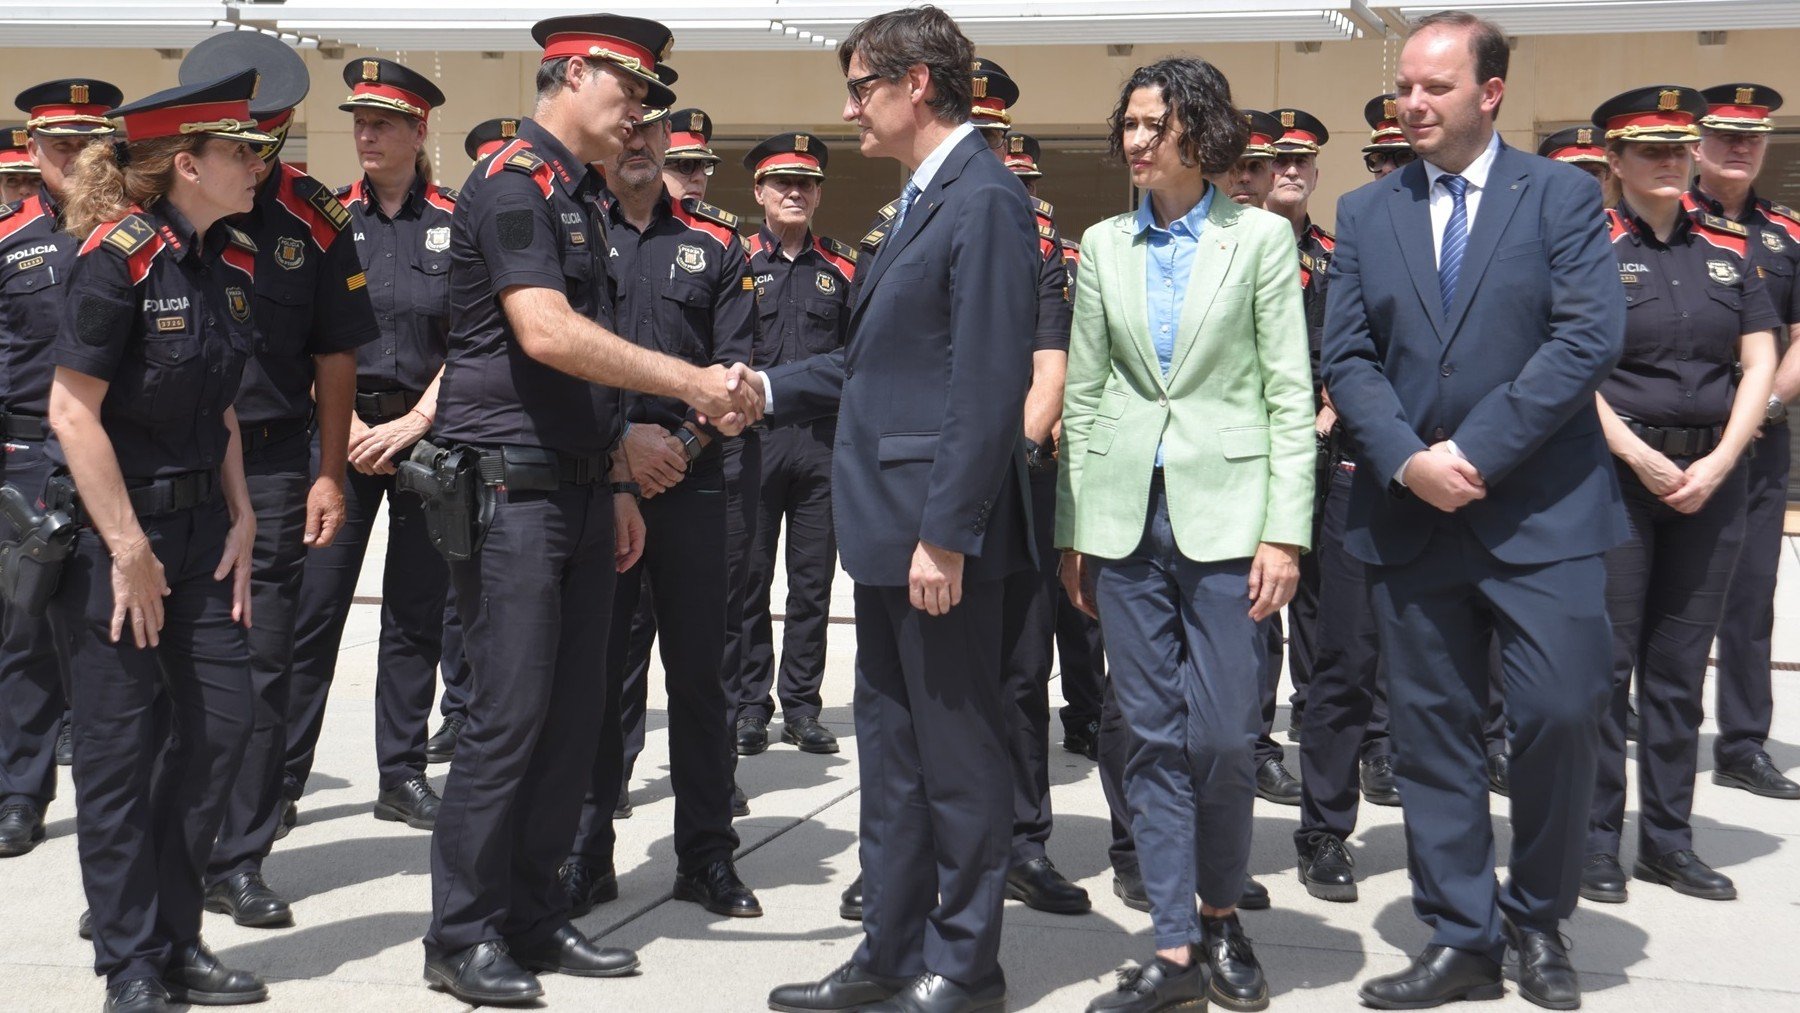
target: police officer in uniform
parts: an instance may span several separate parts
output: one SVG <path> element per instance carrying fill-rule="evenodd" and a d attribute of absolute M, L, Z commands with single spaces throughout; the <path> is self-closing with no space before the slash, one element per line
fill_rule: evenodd
<path fill-rule="evenodd" d="M 739 880 L 731 857 L 740 841 L 731 826 L 732 749 L 729 707 L 719 662 L 724 649 L 728 579 L 722 436 L 677 399 L 629 394 L 622 453 L 644 496 L 641 507 L 647 534 L 642 560 L 622 575 L 615 595 L 605 675 L 608 697 L 587 800 L 561 878 L 575 914 L 617 895 L 612 820 L 628 755 L 625 735 L 641 750 L 649 665 L 632 666 L 628 637 L 643 594 L 650 596 L 668 693 L 671 776 L 676 801 L 674 847 L 679 861 L 674 895 L 723 915 L 748 918 L 763 913 L 753 893 Z M 749 362 L 754 341 L 755 297 L 736 217 L 696 198 L 677 199 L 665 187 L 661 160 L 671 120 L 661 116 L 640 128 L 618 154 L 604 163 L 607 188 L 600 201 L 609 267 L 618 284 L 617 329 L 641 347 L 700 365 Z"/>
<path fill-rule="evenodd" d="M 834 413 L 766 428 L 762 433 L 763 461 L 742 669 L 732 686 L 737 751 L 743 756 L 760 752 L 767 746 L 767 726 L 774 713 L 771 689 L 780 696 L 783 721 L 782 740 L 812 753 L 836 753 L 837 737 L 819 721 L 831 587 L 836 564 L 836 546 L 831 509 L 831 457 L 837 419 Z M 812 220 L 821 202 L 829 155 L 827 145 L 811 133 L 775 134 L 756 145 L 743 160 L 753 179 L 753 195 L 764 212 L 764 225 L 748 242 L 759 317 L 753 361 L 760 366 L 783 365 L 840 349 L 847 340 L 849 297 L 858 254 L 849 245 L 812 232 Z M 784 519 L 787 594 L 779 668 L 776 663 L 771 610 L 771 589 Z"/>
<path fill-rule="evenodd" d="M 419 498 L 397 494 L 394 471 L 432 424 L 449 327 L 450 228 L 457 192 L 432 183 L 430 161 L 424 154 L 429 116 L 445 99 L 432 81 L 394 61 L 366 57 L 348 62 L 342 74 L 350 92 L 338 108 L 353 113 L 353 137 L 364 176 L 336 194 L 352 219 L 346 231 L 352 236 L 380 331 L 378 338 L 356 349 L 357 387 L 349 438 L 345 524 L 331 546 L 308 555 L 296 626 L 284 787 L 289 798 L 299 797 L 311 769 L 343 632 L 373 526 L 384 497 L 388 508 L 387 556 L 383 572 L 380 646 L 376 670 L 375 729 L 380 793 L 375 815 L 422 829 L 431 828 L 437 801 L 425 778 L 427 729 L 441 653 L 448 580 L 446 564 L 430 543 Z"/>
<path fill-rule="evenodd" d="M 667 113 L 669 144 L 663 162 L 662 173 L 671 197 L 677 201 L 687 199 L 704 200 L 717 164 L 723 160 L 709 147 L 714 125 L 708 115 L 700 108 L 685 108 Z"/>
<path fill-rule="evenodd" d="M 1755 195 L 1753 183 L 1761 169 L 1773 123 L 1769 115 L 1782 104 L 1782 96 L 1766 86 L 1739 83 L 1704 90 L 1710 112 L 1700 121 L 1701 141 L 1695 150 L 1699 176 L 1685 199 L 1690 211 L 1720 216 L 1742 225 L 1748 234 L 1751 259 L 1762 276 L 1782 325 L 1776 329 L 1780 360 L 1759 436 L 1749 445 L 1749 486 L 1743 547 L 1727 592 L 1719 630 L 1715 717 L 1720 731 L 1714 742 L 1713 783 L 1773 798 L 1800 799 L 1800 786 L 1775 767 L 1765 748 L 1772 718 L 1771 641 L 1777 564 L 1780 556 L 1791 456 L 1791 430 L 1787 418 L 1788 404 L 1800 396 L 1800 353 L 1793 339 L 1800 325 L 1800 213 Z"/>
<path fill-rule="evenodd" d="M 1540 144 L 1537 153 L 1541 156 L 1576 166 L 1592 175 L 1604 188 L 1611 176 L 1605 148 L 1601 141 L 1603 132 L 1591 125 L 1567 128 L 1553 133 Z"/>
<path fill-rule="evenodd" d="M 1361 150 L 1364 155 L 1365 166 L 1377 180 L 1415 160 L 1416 155 L 1401 129 L 1398 118 L 1397 97 L 1393 92 L 1374 97 L 1365 105 L 1364 117 L 1371 129 L 1370 141 Z"/>
<path fill-rule="evenodd" d="M 1255 110 L 1241 110 L 1249 131 L 1245 149 L 1229 171 L 1211 179 L 1234 203 L 1260 208 L 1264 206 L 1274 183 L 1272 164 L 1276 154 L 1273 143 L 1283 132 L 1279 121 L 1268 113 Z"/>
<path fill-rule="evenodd" d="M 343 520 L 342 474 L 329 454 L 316 480 L 309 469 L 308 433 L 315 416 L 324 444 L 346 439 L 355 348 L 375 335 L 365 282 L 350 236 L 342 234 L 349 217 L 324 185 L 278 158 L 296 108 L 311 86 L 300 55 L 272 36 L 245 32 L 213 36 L 194 48 L 182 62 L 181 79 L 191 84 L 254 68 L 259 79 L 250 110 L 273 141 L 257 149 L 264 166 L 253 210 L 233 222 L 257 243 L 258 272 L 254 291 L 257 339 L 234 405 L 240 418 L 246 476 L 258 520 L 253 586 L 259 610 L 249 640 L 257 697 L 256 722 L 207 871 L 207 909 L 231 914 L 242 925 L 280 925 L 292 921 L 287 905 L 261 879 L 261 866 L 288 816 L 290 797 L 282 789 L 295 612 L 306 551 L 329 544 Z"/>
<path fill-rule="evenodd" d="M 1735 886 L 1695 855 L 1690 820 L 1708 654 L 1744 533 L 1748 448 L 1761 424 L 1777 361 L 1771 329 L 1780 323 L 1749 249 L 1750 237 L 1744 226 L 1707 213 L 1687 214 L 1682 199 L 1708 101 L 1694 89 L 1664 85 L 1628 91 L 1598 106 L 1592 120 L 1606 135 L 1609 157 L 1623 196 L 1607 216 L 1628 307 L 1624 355 L 1599 391 L 1601 423 L 1615 463 L 1631 529 L 1627 541 L 1605 552 L 1608 614 L 1613 632 L 1613 694 L 1603 720 L 1581 896 L 1596 903 L 1625 901 L 1626 881 L 1618 861 L 1625 808 L 1625 701 L 1634 671 L 1638 681 L 1640 721 L 1638 845 L 1634 877 L 1713 901 L 1736 898 Z"/>
<path fill-rule="evenodd" d="M 758 391 L 721 366 L 704 368 L 643 348 L 611 332 L 615 292 L 592 163 L 612 162 L 647 103 L 668 107 L 675 96 L 654 73 L 673 43 L 669 30 L 654 21 L 614 15 L 576 15 L 540 21 L 532 34 L 542 49 L 534 116 L 519 120 L 515 138 L 476 164 L 458 202 L 452 225 L 452 325 L 431 449 L 411 462 L 442 478 L 437 539 L 448 552 L 470 660 L 469 719 L 457 747 L 432 841 L 433 917 L 424 940 L 428 982 L 468 1003 L 525 1002 L 543 993 L 532 970 L 601 977 L 629 973 L 638 963 L 630 951 L 597 948 L 573 926 L 556 871 L 574 835 L 594 759 L 592 730 L 610 692 L 593 668 L 606 651 L 615 573 L 636 563 L 645 535 L 628 469 L 614 450 L 623 429 L 620 388 L 677 397 L 726 426 L 752 421 L 760 411 Z"/>
<path fill-rule="evenodd" d="M 28 128 L 21 124 L 17 125 L 0 126 L 0 204 L 18 204 L 38 192 L 41 186 L 41 172 L 32 161 L 28 149 Z"/>
<path fill-rule="evenodd" d="M 70 165 L 79 151 L 114 134 L 106 113 L 123 99 L 117 88 L 102 81 L 81 79 L 50 82 L 24 91 L 17 102 L 32 116 L 26 127 L 17 128 L 5 165 L 22 166 L 44 185 L 18 202 L 0 203 L 0 433 L 6 444 L 0 477 L 33 504 L 41 501 L 50 464 L 45 455 L 46 411 L 52 374 L 51 347 L 60 325 L 79 241 L 64 230 L 62 215 Z M 46 620 L 10 604 L 0 603 L 0 858 L 31 852 L 45 836 L 44 812 L 56 793 L 55 748 L 63 727 L 68 673 Z M 0 519 L 0 535 L 16 541 L 23 533 Z"/>
<path fill-rule="evenodd" d="M 277 141 L 257 129 L 248 104 L 257 76 L 248 71 L 209 83 L 173 88 L 113 111 L 128 144 L 89 147 L 79 156 L 63 193 L 65 225 L 82 246 L 69 276 L 64 316 L 53 350 L 50 457 L 63 469 L 52 481 L 45 505 L 81 524 L 52 606 L 71 659 L 80 853 L 98 974 L 107 979 L 107 1011 L 167 1011 L 170 1001 L 219 1005 L 261 1001 L 268 991 L 253 974 L 224 968 L 200 939 L 204 868 L 251 732 L 255 703 L 246 629 L 253 623 L 252 550 L 256 525 L 232 402 L 255 339 L 253 280 L 259 268 L 254 241 L 224 220 L 252 206 L 260 162 L 253 147 Z M 145 206 L 127 203 L 123 193 L 146 194 Z"/>

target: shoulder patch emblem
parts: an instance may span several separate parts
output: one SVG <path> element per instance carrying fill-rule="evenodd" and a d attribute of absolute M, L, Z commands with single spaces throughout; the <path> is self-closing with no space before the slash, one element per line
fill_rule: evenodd
<path fill-rule="evenodd" d="M 337 230 L 342 231 L 350 222 L 350 213 L 331 191 L 320 185 L 314 191 L 308 199 L 309 203 L 321 213 Z"/>
<path fill-rule="evenodd" d="M 676 264 L 683 270 L 689 273 L 697 274 L 703 271 L 706 266 L 705 251 L 699 246 L 691 244 L 680 244 L 677 249 Z"/>
<path fill-rule="evenodd" d="M 837 289 L 836 277 L 832 273 L 825 271 L 818 271 L 815 275 L 815 285 L 822 294 L 831 295 L 836 293 Z"/>
<path fill-rule="evenodd" d="M 1741 225 L 1728 219 L 1710 214 L 1702 215 L 1703 223 L 1714 229 L 1739 236 L 1747 236 L 1747 230 Z"/>
<path fill-rule="evenodd" d="M 1763 245 L 1772 252 L 1781 252 L 1785 249 L 1785 245 L 1779 235 L 1775 231 L 1763 230 L 1760 234 Z"/>
<path fill-rule="evenodd" d="M 225 290 L 228 308 L 233 319 L 240 323 L 248 322 L 250 316 L 250 304 L 244 289 L 236 286 L 229 286 Z"/>
<path fill-rule="evenodd" d="M 104 240 L 105 244 L 124 254 L 131 254 L 154 236 L 154 231 L 144 219 L 136 215 L 131 215 L 121 221 L 110 230 Z"/>
<path fill-rule="evenodd" d="M 427 229 L 424 236 L 424 247 L 431 252 L 445 252 L 450 246 L 450 226 L 441 226 Z"/>
<path fill-rule="evenodd" d="M 1032 202 L 1033 208 L 1036 212 L 1045 217 L 1053 217 L 1054 209 L 1050 203 L 1040 198 L 1033 197 Z"/>
<path fill-rule="evenodd" d="M 1722 285 L 1736 285 L 1742 278 L 1735 266 L 1728 261 L 1720 260 L 1707 260 L 1707 266 L 1709 277 L 1714 281 Z"/>
<path fill-rule="evenodd" d="M 292 237 L 282 237 L 277 240 L 273 253 L 274 259 L 278 266 L 287 270 L 294 270 L 300 268 L 305 262 L 305 247 L 301 241 Z"/>

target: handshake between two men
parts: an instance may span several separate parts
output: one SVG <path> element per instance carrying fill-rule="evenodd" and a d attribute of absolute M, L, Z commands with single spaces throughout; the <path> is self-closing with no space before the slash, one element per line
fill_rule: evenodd
<path fill-rule="evenodd" d="M 675 430 L 652 422 L 630 425 L 621 444 L 627 466 L 643 497 L 651 498 L 677 485 L 686 474 L 688 465 L 713 442 L 715 433 L 727 437 L 736 436 L 763 416 L 766 400 L 759 376 L 744 363 L 729 366 L 715 365 L 697 367 L 685 386 L 684 401 L 694 409 L 694 418 Z"/>

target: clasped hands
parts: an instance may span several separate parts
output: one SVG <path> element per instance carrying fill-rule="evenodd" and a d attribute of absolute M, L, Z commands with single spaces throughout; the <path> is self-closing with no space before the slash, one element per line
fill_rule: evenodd
<path fill-rule="evenodd" d="M 1409 459 L 1402 472 L 1403 483 L 1410 492 L 1438 510 L 1451 513 L 1487 495 L 1485 481 L 1475 466 L 1455 453 L 1448 441 L 1440 441 L 1424 451 L 1417 452 Z"/>
<path fill-rule="evenodd" d="M 697 369 L 682 400 L 695 409 L 701 424 L 711 426 L 728 436 L 734 436 L 763 417 L 765 395 L 760 376 L 749 365 L 737 363 L 729 367 L 713 365 Z"/>

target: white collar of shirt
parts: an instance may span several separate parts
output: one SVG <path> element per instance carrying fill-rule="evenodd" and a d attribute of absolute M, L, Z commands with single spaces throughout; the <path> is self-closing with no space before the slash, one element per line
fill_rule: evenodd
<path fill-rule="evenodd" d="M 1468 228 L 1473 231 L 1481 197 L 1500 149 L 1500 137 L 1496 130 L 1481 154 L 1459 174 L 1468 184 L 1465 193 L 1465 202 Z M 1447 188 L 1438 186 L 1438 180 L 1449 173 L 1429 161 L 1425 161 L 1434 250 L 1434 259 L 1441 255 L 1442 238 L 1454 205 L 1454 199 Z"/>
<path fill-rule="evenodd" d="M 911 181 L 922 194 L 930 185 L 952 150 L 963 138 L 973 133 L 975 129 L 971 123 L 966 121 L 957 126 L 920 164 L 911 177 Z"/>

